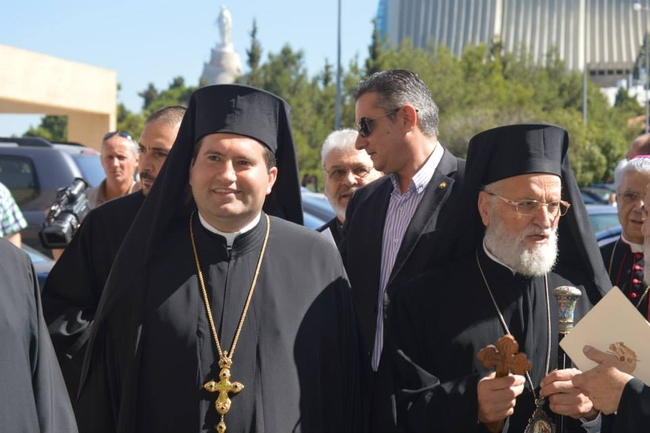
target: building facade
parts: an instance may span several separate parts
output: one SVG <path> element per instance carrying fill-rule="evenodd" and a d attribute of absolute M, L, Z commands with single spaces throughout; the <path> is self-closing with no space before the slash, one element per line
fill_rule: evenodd
<path fill-rule="evenodd" d="M 602 85 L 610 85 L 621 79 L 628 78 L 643 44 L 643 37 L 650 25 L 650 11 L 647 0 L 639 2 L 644 6 L 641 10 L 635 10 L 633 4 L 638 0 L 380 0 L 377 21 L 380 33 L 394 46 L 409 37 L 415 47 L 425 47 L 442 43 L 459 57 L 466 45 L 489 44 L 496 40 L 500 41 L 505 51 L 512 52 L 523 46 L 536 62 L 543 64 L 548 52 L 554 48 L 570 70 L 584 70 L 585 65 L 594 81 Z"/>

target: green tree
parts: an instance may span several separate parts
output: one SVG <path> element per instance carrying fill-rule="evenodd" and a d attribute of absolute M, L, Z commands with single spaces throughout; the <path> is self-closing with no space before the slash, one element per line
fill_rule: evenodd
<path fill-rule="evenodd" d="M 387 69 L 384 64 L 383 59 L 384 48 L 386 41 L 381 38 L 376 19 L 373 19 L 373 29 L 371 42 L 368 48 L 368 57 L 365 63 L 365 76 L 368 76 L 380 71 Z"/>
<path fill-rule="evenodd" d="M 254 18 L 252 30 L 249 34 L 251 37 L 251 43 L 250 48 L 246 50 L 247 58 L 247 64 L 249 68 L 249 72 L 245 77 L 245 81 L 248 85 L 257 87 L 259 84 L 259 70 L 262 53 L 261 45 L 257 37 L 258 27 Z"/>
<path fill-rule="evenodd" d="M 61 141 L 67 141 L 68 133 L 67 116 L 42 116 L 40 125 L 35 128 L 32 125 L 23 135 L 23 137 L 40 137 L 52 141 L 60 142 Z"/>
<path fill-rule="evenodd" d="M 156 88 L 153 83 L 149 83 L 147 88 L 143 91 L 138 93 L 138 96 L 142 97 L 144 101 L 143 102 L 143 109 L 147 109 L 159 96 L 158 90 Z"/>

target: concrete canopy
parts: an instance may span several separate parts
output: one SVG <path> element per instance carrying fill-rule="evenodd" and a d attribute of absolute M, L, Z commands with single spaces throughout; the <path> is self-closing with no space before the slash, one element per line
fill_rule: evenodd
<path fill-rule="evenodd" d="M 106 132 L 116 130 L 117 96 L 117 75 L 115 71 L 61 59 L 5 45 L 0 45 L 0 61 L 3 65 L 0 69 L 0 113 L 63 115 L 68 116 L 68 140 L 82 143 L 99 150 L 103 136 Z"/>

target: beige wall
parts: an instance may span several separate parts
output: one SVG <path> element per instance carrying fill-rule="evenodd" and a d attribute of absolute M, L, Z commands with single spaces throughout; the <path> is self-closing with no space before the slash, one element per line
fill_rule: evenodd
<path fill-rule="evenodd" d="M 61 59 L 0 44 L 0 55 L 3 65 L 0 69 L 0 113 L 29 113 L 68 116 L 68 140 L 83 143 L 97 149 L 101 147 L 101 139 L 106 132 L 116 130 L 117 90 L 117 75 L 115 71 Z"/>

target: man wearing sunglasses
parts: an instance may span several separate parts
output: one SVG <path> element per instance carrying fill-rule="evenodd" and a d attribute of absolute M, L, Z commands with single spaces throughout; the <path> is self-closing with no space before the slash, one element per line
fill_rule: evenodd
<path fill-rule="evenodd" d="M 356 150 L 355 143 L 358 135 L 357 131 L 348 129 L 331 132 L 322 146 L 321 157 L 324 176 L 324 193 L 336 214 L 335 218 L 316 230 L 320 232 L 329 231 L 337 245 L 340 245 L 342 237 L 342 226 L 345 220 L 345 212 L 350 199 L 357 189 L 381 177 L 382 173 L 374 169 L 372 161 L 365 150 Z"/>
<path fill-rule="evenodd" d="M 437 248 L 437 241 L 449 220 L 454 217 L 452 210 L 458 184 L 463 178 L 464 162 L 454 156 L 438 142 L 438 110 L 426 85 L 415 73 L 405 70 L 389 70 L 374 74 L 358 84 L 355 90 L 357 131 L 356 149 L 367 151 L 376 170 L 384 172 L 386 176 L 358 190 L 348 204 L 340 249 L 351 282 L 360 324 L 366 368 L 370 377 L 369 399 L 372 399 L 369 430 L 380 431 L 394 427 L 390 398 L 390 374 L 385 381 L 376 374 L 380 363 L 384 363 L 384 329 L 391 298 L 401 284 L 428 269 L 431 264 L 448 253 Z"/>
<path fill-rule="evenodd" d="M 139 149 L 142 189 L 104 204 L 94 209 L 87 215 L 78 231 L 49 274 L 43 290 L 43 306 L 44 314 L 71 398 L 75 400 L 87 340 L 99 301 L 118 250 L 153 183 L 161 170 L 168 154 L 174 144 L 185 111 L 184 107 L 172 106 L 163 108 L 151 114 L 147 119 L 140 138 Z"/>
<path fill-rule="evenodd" d="M 135 179 L 135 175 L 138 164 L 138 146 L 134 139 L 128 132 L 120 131 L 114 131 L 106 134 L 103 139 L 101 150 L 101 162 L 107 178 L 97 186 L 86 190 L 86 195 L 92 208 L 94 208 L 108 201 L 128 194 L 139 189 L 139 185 Z"/>

